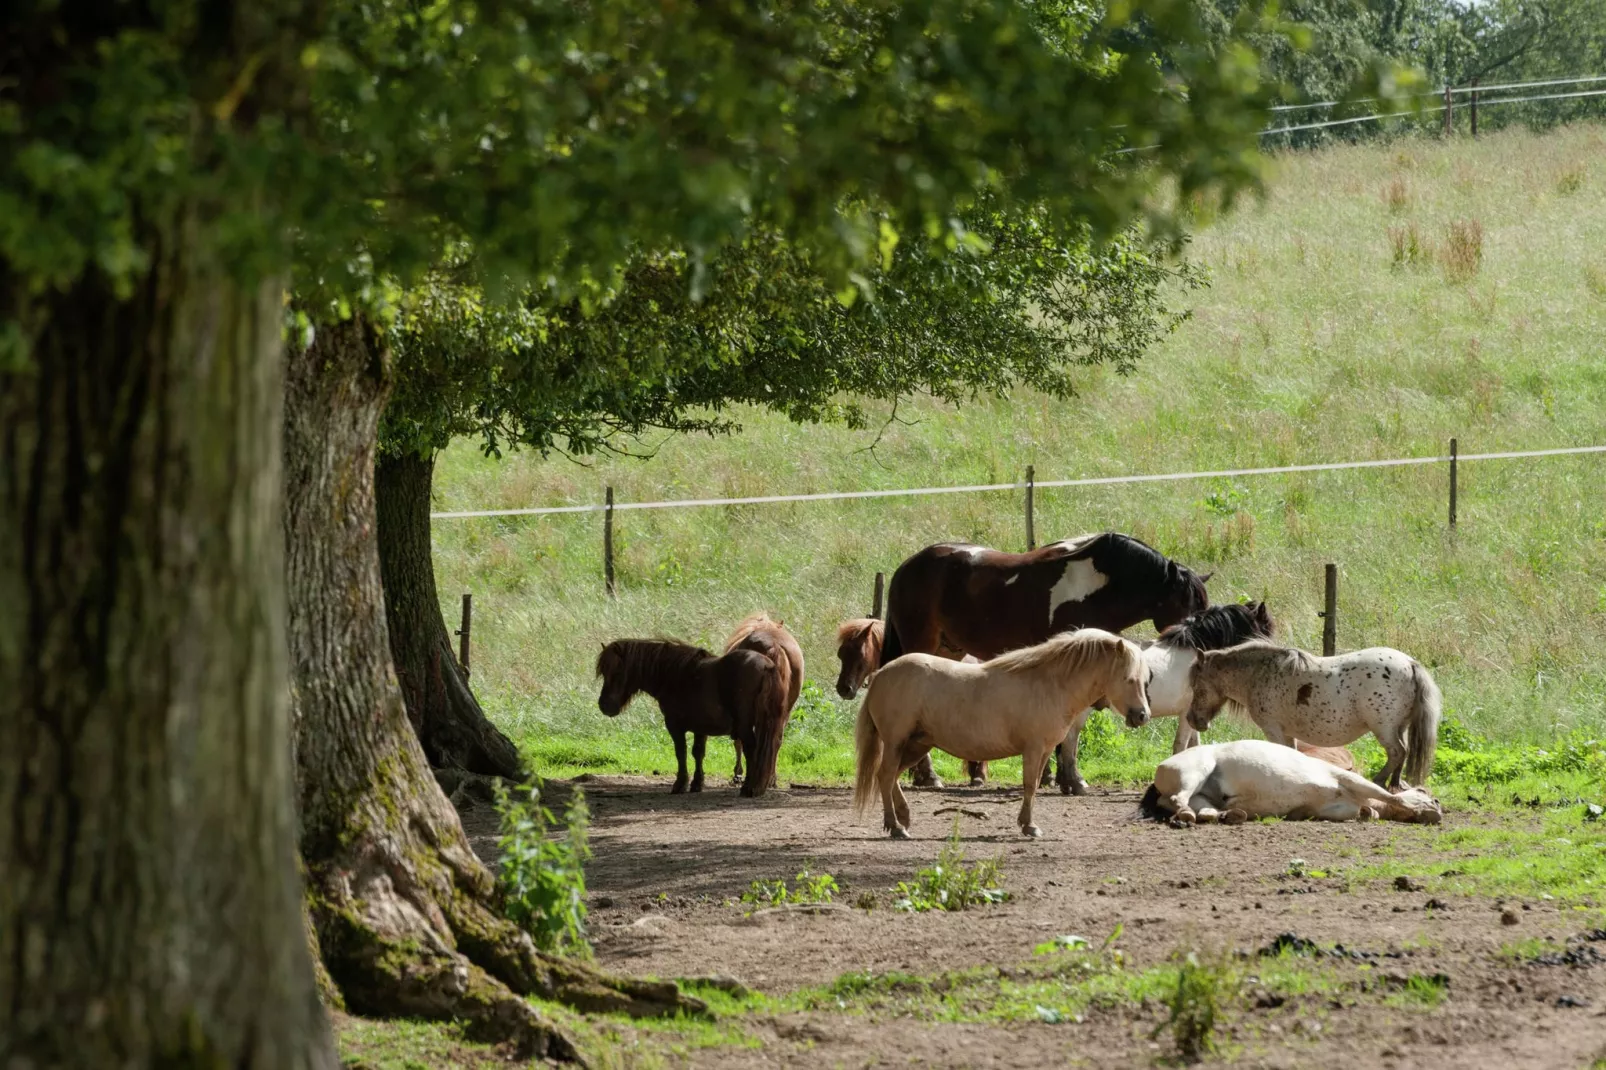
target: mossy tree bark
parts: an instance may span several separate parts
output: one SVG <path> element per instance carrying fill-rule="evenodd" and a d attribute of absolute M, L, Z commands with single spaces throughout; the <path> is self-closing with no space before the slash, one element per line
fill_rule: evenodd
<path fill-rule="evenodd" d="M 482 1038 L 513 1041 L 526 1053 L 575 1059 L 574 1043 L 520 996 L 537 995 L 583 1009 L 649 1014 L 699 1009 L 673 986 L 614 979 L 592 968 L 538 952 L 527 935 L 497 913 L 493 877 L 473 854 L 455 811 L 441 792 L 409 721 L 390 663 L 375 530 L 374 471 L 378 419 L 389 385 L 386 353 L 377 334 L 359 320 L 320 328 L 310 349 L 290 355 L 286 411 L 286 536 L 295 737 L 309 911 L 325 967 L 346 1006 L 360 1014 L 466 1020 Z"/>
<path fill-rule="evenodd" d="M 35 345 L 30 367 L 0 373 L 0 814 L 0 1066 L 334 1068 L 336 1060 L 302 925 L 287 711 L 281 504 L 282 278 L 241 284 L 210 254 L 206 226 L 187 211 L 174 223 L 151 220 L 138 241 L 152 260 L 130 293 L 95 277 L 27 299 Z M 0 259 L 0 320 L 15 312 L 19 291 Z"/>
<path fill-rule="evenodd" d="M 458 768 L 478 774 L 506 777 L 520 776 L 521 763 L 515 745 L 484 715 L 460 667 L 442 615 L 433 566 L 429 516 L 434 458 L 408 454 L 380 457 L 376 475 L 379 556 L 391 653 L 410 720 L 432 765 L 439 769 Z"/>

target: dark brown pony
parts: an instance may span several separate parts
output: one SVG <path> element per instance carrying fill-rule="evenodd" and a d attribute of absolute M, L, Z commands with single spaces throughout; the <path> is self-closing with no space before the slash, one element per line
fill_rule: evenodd
<path fill-rule="evenodd" d="M 1027 553 L 1011 554 L 972 545 L 947 543 L 929 546 L 902 562 L 889 581 L 883 665 L 906 653 L 964 653 L 985 661 L 1009 650 L 1035 645 L 1060 632 L 1089 627 L 1118 633 L 1146 619 L 1160 632 L 1208 606 L 1207 575 L 1198 575 L 1131 536 L 1109 531 L 1054 543 Z M 985 763 L 967 763 L 974 784 L 986 777 Z"/>
<path fill-rule="evenodd" d="M 759 746 L 760 724 L 774 725 L 783 718 L 785 692 L 772 658 L 747 648 L 718 657 L 704 649 L 671 640 L 625 639 L 604 645 L 595 668 L 603 683 L 597 706 L 609 718 L 620 713 L 638 692 L 645 692 L 657 701 L 675 747 L 678 769 L 671 793 L 684 793 L 688 786 L 686 733 L 692 733 L 695 774 L 690 780 L 690 791 L 701 792 L 704 781 L 703 759 L 708 735 L 727 736 L 740 741 L 753 757 L 753 769 L 741 792 L 745 796 L 761 795 L 773 770 L 759 767 L 764 750 Z M 763 731 L 779 736 L 779 730 L 770 726 Z"/>
<path fill-rule="evenodd" d="M 768 781 L 756 787 L 750 794 L 759 795 L 774 783 L 779 750 L 787 722 L 799 695 L 804 677 L 804 658 L 800 645 L 780 621 L 772 620 L 764 611 L 745 617 L 728 639 L 725 648 L 726 655 L 738 649 L 751 650 L 766 657 L 775 668 L 784 698 L 784 708 L 778 720 L 764 719 L 759 722 L 756 741 L 759 751 L 749 756 L 756 774 L 761 764 L 769 771 Z M 736 761 L 734 775 L 737 782 L 742 784 L 744 745 L 740 738 L 734 740 Z"/>

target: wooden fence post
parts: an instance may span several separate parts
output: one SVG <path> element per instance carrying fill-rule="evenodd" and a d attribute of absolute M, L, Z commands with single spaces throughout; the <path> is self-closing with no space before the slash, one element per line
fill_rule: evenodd
<path fill-rule="evenodd" d="M 457 633 L 460 638 L 459 651 L 459 658 L 464 677 L 470 676 L 470 639 L 472 620 L 472 594 L 465 592 L 462 597 L 461 626 Z"/>
<path fill-rule="evenodd" d="M 1447 83 L 1444 88 L 1444 106 L 1443 127 L 1442 134 L 1447 138 L 1453 133 L 1453 99 L 1451 86 Z"/>
<path fill-rule="evenodd" d="M 1477 91 L 1478 79 L 1474 77 L 1471 82 L 1472 91 L 1470 95 L 1470 127 L 1471 135 L 1475 140 L 1478 135 L 1478 95 Z"/>
<path fill-rule="evenodd" d="M 879 571 L 875 574 L 874 589 L 873 610 L 871 616 L 875 619 L 882 619 L 884 604 L 884 589 L 885 577 L 884 573 Z"/>
<path fill-rule="evenodd" d="M 1035 550 L 1034 509 L 1035 476 L 1033 465 L 1028 465 L 1026 469 L 1025 501 L 1026 545 L 1028 551 Z"/>
<path fill-rule="evenodd" d="M 1450 530 L 1454 531 L 1457 525 L 1458 493 L 1458 448 L 1456 439 L 1450 439 L 1449 485 L 1449 508 L 1448 517 Z"/>
<path fill-rule="evenodd" d="M 1325 567 L 1325 609 L 1320 615 L 1324 618 L 1322 643 L 1324 656 L 1333 656 L 1336 652 L 1337 580 L 1337 565 L 1329 562 Z"/>
<path fill-rule="evenodd" d="M 614 522 L 614 492 L 611 485 L 606 487 L 604 527 L 604 574 L 606 591 L 610 598 L 616 598 L 616 592 L 613 536 Z"/>

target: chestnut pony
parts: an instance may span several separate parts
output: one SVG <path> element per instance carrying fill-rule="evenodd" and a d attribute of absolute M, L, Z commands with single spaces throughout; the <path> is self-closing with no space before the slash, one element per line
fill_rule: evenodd
<path fill-rule="evenodd" d="M 804 677 L 804 659 L 801 647 L 782 622 L 771 619 L 767 613 L 761 612 L 750 615 L 740 622 L 726 643 L 725 654 L 741 649 L 752 650 L 771 660 L 779 679 L 784 697 L 784 709 L 777 722 L 761 721 L 756 746 L 768 752 L 763 760 L 770 772 L 770 783 L 760 786 L 755 793 L 760 794 L 773 785 L 779 749 L 786 724 L 799 695 Z M 744 744 L 740 738 L 734 738 L 735 760 L 734 781 L 739 784 L 743 781 Z M 761 760 L 755 753 L 748 758 L 755 764 Z"/>

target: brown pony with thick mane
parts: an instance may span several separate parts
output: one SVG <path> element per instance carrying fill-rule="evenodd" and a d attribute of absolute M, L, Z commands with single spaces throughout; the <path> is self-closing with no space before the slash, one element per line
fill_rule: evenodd
<path fill-rule="evenodd" d="M 785 705 L 778 718 L 767 718 L 760 721 L 756 735 L 757 752 L 748 756 L 756 774 L 761 764 L 768 770 L 769 780 L 751 792 L 744 790 L 743 794 L 759 795 L 773 785 L 784 730 L 799 695 L 804 677 L 804 658 L 800 645 L 781 621 L 772 619 L 763 611 L 749 615 L 741 621 L 727 641 L 725 654 L 741 649 L 759 653 L 770 661 L 778 677 Z M 735 738 L 735 780 L 738 784 L 743 782 L 744 743 L 740 738 Z"/>
<path fill-rule="evenodd" d="M 597 660 L 596 672 L 603 682 L 597 705 L 605 716 L 617 716 L 640 691 L 656 699 L 675 747 L 678 771 L 671 793 L 680 794 L 688 789 L 686 733 L 692 734 L 695 772 L 689 783 L 691 792 L 701 792 L 704 782 L 703 762 L 708 735 L 728 736 L 741 742 L 753 757 L 751 772 L 740 793 L 750 797 L 763 794 L 773 775 L 773 765 L 765 762 L 770 737 L 777 740 L 789 708 L 785 703 L 787 693 L 773 658 L 752 649 L 740 649 L 718 657 L 704 649 L 673 640 L 627 639 L 605 644 Z M 761 733 L 767 745 L 760 746 Z"/>

